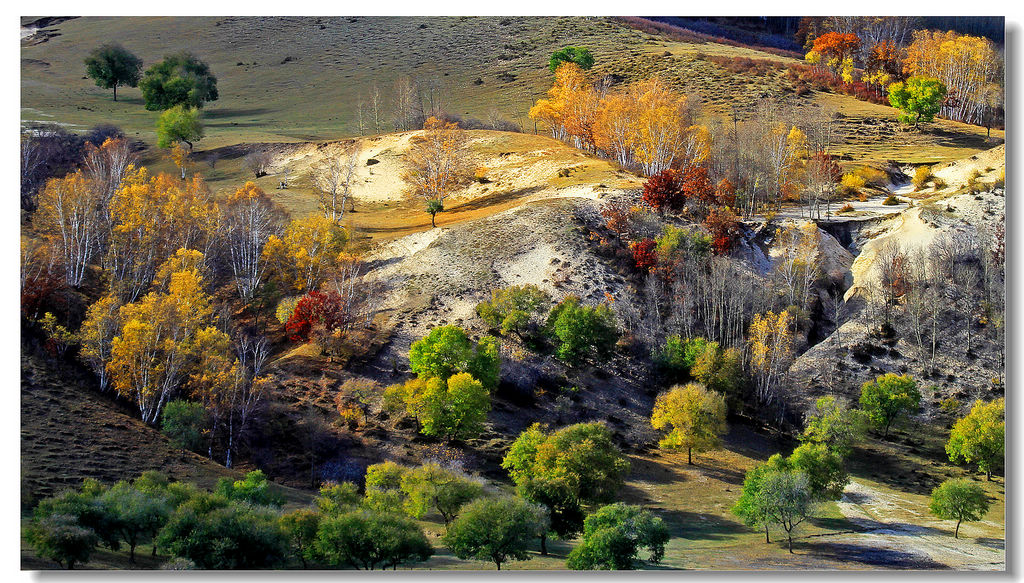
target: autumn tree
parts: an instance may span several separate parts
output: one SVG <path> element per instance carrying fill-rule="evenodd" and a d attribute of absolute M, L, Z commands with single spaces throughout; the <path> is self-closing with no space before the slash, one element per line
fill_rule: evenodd
<path fill-rule="evenodd" d="M 684 386 L 676 385 L 656 399 L 651 418 L 652 427 L 659 430 L 669 429 L 668 434 L 659 441 L 659 447 L 670 450 L 686 448 L 688 458 L 688 464 L 692 465 L 692 453 L 695 448 L 698 453 L 720 447 L 720 437 L 726 430 L 726 405 L 724 397 L 720 394 L 706 389 L 702 384 L 690 383 Z"/>
<path fill-rule="evenodd" d="M 269 278 L 278 283 L 281 289 L 293 293 L 304 293 L 316 290 L 324 283 L 330 273 L 337 268 L 339 257 L 348 239 L 347 231 L 329 218 L 318 214 L 311 214 L 306 217 L 292 220 L 285 229 L 283 235 L 270 234 L 263 247 L 261 260 L 266 265 Z"/>
<path fill-rule="evenodd" d="M 932 491 L 929 509 L 933 515 L 945 520 L 957 520 L 954 537 L 958 538 L 959 529 L 962 522 L 971 522 L 981 520 L 988 511 L 991 503 L 981 486 L 965 479 L 948 479 Z"/>
<path fill-rule="evenodd" d="M 581 67 L 574 62 L 564 61 L 557 65 L 554 82 L 548 93 L 548 99 L 539 99 L 529 111 L 529 117 L 547 125 L 554 138 L 565 141 L 572 139 L 577 147 L 592 147 L 594 143 L 593 129 L 597 120 L 599 100 L 594 88 L 588 83 Z"/>
<path fill-rule="evenodd" d="M 112 289 L 124 302 L 134 301 L 149 286 L 162 262 L 181 248 L 198 250 L 206 254 L 214 240 L 219 214 L 206 185 L 198 176 L 183 182 L 167 174 L 149 175 L 144 167 L 128 173 L 115 193 L 110 205 L 111 229 L 104 261 L 104 268 L 112 274 Z"/>
<path fill-rule="evenodd" d="M 976 401 L 969 414 L 957 421 L 951 430 L 949 439 L 945 448 L 951 462 L 976 463 L 981 471 L 985 472 L 987 479 L 991 480 L 992 470 L 1000 467 L 1004 459 L 1005 443 L 1005 398 L 1001 398 L 988 402 Z"/>
<path fill-rule="evenodd" d="M 444 543 L 458 557 L 464 559 L 474 559 L 493 562 L 498 570 L 509 560 L 524 560 L 529 558 L 528 544 L 546 529 L 547 516 L 543 508 L 519 498 L 504 496 L 481 498 L 467 505 L 460 516 L 449 525 L 443 539 Z"/>
<path fill-rule="evenodd" d="M 886 437 L 892 423 L 905 415 L 915 412 L 920 405 L 921 395 L 914 380 L 908 375 L 898 375 L 894 373 L 887 373 L 863 384 L 861 389 L 860 404 L 874 426 L 878 429 L 883 429 Z"/>
<path fill-rule="evenodd" d="M 947 89 L 939 79 L 920 76 L 907 78 L 906 82 L 895 82 L 888 87 L 889 101 L 892 106 L 904 112 L 898 116 L 901 123 L 912 124 L 917 128 L 922 121 L 930 122 L 941 109 L 947 94 Z"/>
<path fill-rule="evenodd" d="M 172 275 L 167 292 L 153 291 L 137 302 L 120 307 L 119 317 L 122 323 L 118 335 L 113 338 L 110 351 L 111 357 L 107 367 L 113 387 L 119 394 L 135 403 L 144 422 L 152 424 L 159 418 L 164 406 L 185 379 L 194 354 L 200 347 L 195 344 L 197 334 L 211 323 L 212 311 L 209 297 L 203 288 L 203 279 L 197 270 L 179 271 Z"/>
<path fill-rule="evenodd" d="M 176 54 L 165 56 L 164 60 L 147 69 L 139 83 L 147 110 L 156 111 L 169 109 L 179 105 L 190 108 L 201 108 L 205 102 L 217 100 L 219 96 L 217 88 L 217 79 L 211 72 L 208 65 L 189 53 L 182 52 Z"/>
<path fill-rule="evenodd" d="M 643 187 L 642 196 L 644 201 L 653 208 L 663 213 L 667 210 L 681 210 L 686 204 L 687 198 L 685 193 L 681 175 L 678 170 L 668 168 L 648 178 Z"/>
<path fill-rule="evenodd" d="M 939 103 L 939 113 L 949 118 L 969 123 L 981 123 L 986 111 L 988 96 L 1001 94 L 1003 90 L 1003 59 L 993 42 L 985 37 L 958 34 L 952 31 L 945 32 L 926 30 L 915 30 L 913 34 L 913 42 L 907 47 L 906 58 L 903 63 L 905 73 L 910 77 L 936 79 L 938 83 L 928 82 L 926 88 L 922 87 L 921 96 L 935 95 L 939 86 L 947 90 L 949 99 Z M 912 91 L 911 98 L 918 98 Z"/>
<path fill-rule="evenodd" d="M 752 371 L 754 376 L 756 396 L 762 404 L 768 405 L 775 401 L 780 387 L 785 380 L 790 363 L 793 357 L 792 315 L 786 311 L 775 313 L 770 311 L 763 314 L 755 314 L 749 329 L 749 345 Z"/>
<path fill-rule="evenodd" d="M 138 159 L 127 139 L 123 137 L 108 137 L 99 146 L 89 141 L 85 144 L 82 157 L 82 172 L 97 191 L 101 201 L 99 207 L 107 230 L 111 229 L 110 203 L 127 173 L 137 165 Z M 104 249 L 100 249 L 100 256 Z"/>
<path fill-rule="evenodd" d="M 120 329 L 119 311 L 121 304 L 116 296 L 106 295 L 90 305 L 86 312 L 85 318 L 78 333 L 78 337 L 81 344 L 79 356 L 98 376 L 100 390 L 107 390 L 109 383 L 109 377 L 107 373 L 107 364 L 111 357 L 111 351 L 113 340 Z"/>
<path fill-rule="evenodd" d="M 239 294 L 243 300 L 252 300 L 255 291 L 263 281 L 267 266 L 263 252 L 263 248 L 270 236 L 279 233 L 283 214 L 261 188 L 253 182 L 248 182 L 228 197 L 223 209 L 223 237 L 232 271 Z"/>
<path fill-rule="evenodd" d="M 711 245 L 717 255 L 727 255 L 739 241 L 743 232 L 741 220 L 729 207 L 712 208 L 704 220 L 704 224 L 711 233 Z"/>
<path fill-rule="evenodd" d="M 141 74 L 142 60 L 117 43 L 107 43 L 93 50 L 85 60 L 86 72 L 87 76 L 93 79 L 98 87 L 113 89 L 113 96 L 115 103 L 117 100 L 116 90 L 118 86 L 137 87 Z"/>
<path fill-rule="evenodd" d="M 457 124 L 430 117 L 424 123 L 422 135 L 415 137 L 409 155 L 410 169 L 404 176 L 411 194 L 425 202 L 431 215 L 432 225 L 436 227 L 434 216 L 443 209 L 444 201 L 465 184 L 469 176 L 465 155 L 465 148 L 468 140 L 464 131 L 459 128 Z"/>
<path fill-rule="evenodd" d="M 345 310 L 340 296 L 332 291 L 322 292 L 314 290 L 307 293 L 300 298 L 285 324 L 285 328 L 293 342 L 307 342 L 311 340 L 321 341 L 328 335 L 334 331 L 344 327 L 349 323 L 348 314 Z"/>
<path fill-rule="evenodd" d="M 88 266 L 102 245 L 107 233 L 104 225 L 101 193 L 87 180 L 82 172 L 78 171 L 63 178 L 50 179 L 38 197 L 38 209 L 33 218 L 34 226 L 42 235 L 50 240 L 56 249 L 60 249 L 65 267 L 65 277 L 68 285 L 77 287 L 82 283 Z"/>
<path fill-rule="evenodd" d="M 772 251 L 775 256 L 775 273 L 782 283 L 786 296 L 787 305 L 793 305 L 803 309 L 807 308 L 813 285 L 821 273 L 821 233 L 814 221 L 806 221 L 801 223 L 791 223 L 777 229 Z"/>
<path fill-rule="evenodd" d="M 858 36 L 852 33 L 846 33 L 831 31 L 814 38 L 812 50 L 806 56 L 807 61 L 813 64 L 825 66 L 834 73 L 842 77 L 847 84 L 853 81 L 851 76 L 854 65 L 854 57 L 860 47 L 861 42 Z"/>
<path fill-rule="evenodd" d="M 317 194 L 321 210 L 328 219 L 336 223 L 340 223 L 344 216 L 346 205 L 350 199 L 360 152 L 359 143 L 357 142 L 344 149 L 340 156 L 331 156 L 317 165 L 310 167 L 310 178 Z"/>

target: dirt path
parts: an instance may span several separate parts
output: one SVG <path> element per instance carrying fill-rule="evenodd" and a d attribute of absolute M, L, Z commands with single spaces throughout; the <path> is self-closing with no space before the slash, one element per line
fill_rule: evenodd
<path fill-rule="evenodd" d="M 840 545 L 849 544 L 872 548 L 879 552 L 903 556 L 906 568 L 948 568 L 956 570 L 1005 570 L 1004 538 L 992 538 L 980 535 L 990 532 L 995 523 L 965 524 L 961 526 L 959 540 L 952 537 L 953 522 L 935 520 L 923 504 L 891 493 L 886 493 L 854 480 L 847 488 L 838 506 L 846 518 L 866 530 L 862 533 L 835 537 L 829 542 Z"/>

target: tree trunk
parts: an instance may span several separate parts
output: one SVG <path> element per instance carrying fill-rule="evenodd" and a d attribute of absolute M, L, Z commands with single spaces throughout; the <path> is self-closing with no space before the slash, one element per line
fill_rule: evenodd
<path fill-rule="evenodd" d="M 134 564 L 135 562 L 135 549 L 136 545 L 135 544 L 131 544 L 130 546 L 130 550 L 129 563 Z"/>
<path fill-rule="evenodd" d="M 955 538 L 958 538 L 958 533 L 961 522 L 962 521 L 958 520 L 955 530 Z"/>
<path fill-rule="evenodd" d="M 692 458 L 692 448 L 688 448 L 688 465 L 693 465 Z"/>
<path fill-rule="evenodd" d="M 116 103 L 117 99 L 117 85 L 116 82 L 113 88 L 113 99 Z"/>
<path fill-rule="evenodd" d="M 788 549 L 790 554 L 793 554 L 792 539 L 791 531 L 787 531 L 788 541 Z"/>
<path fill-rule="evenodd" d="M 991 481 L 991 470 L 987 468 L 986 473 L 987 481 Z"/>
<path fill-rule="evenodd" d="M 432 228 L 436 228 L 435 218 L 436 214 L 437 213 L 431 213 L 431 220 Z"/>
<path fill-rule="evenodd" d="M 765 524 L 766 543 L 770 544 L 771 540 L 770 542 L 769 529 L 768 524 Z"/>
<path fill-rule="evenodd" d="M 547 534 L 545 533 L 540 536 L 540 547 L 541 555 L 546 556 L 548 555 L 547 545 L 546 547 Z"/>

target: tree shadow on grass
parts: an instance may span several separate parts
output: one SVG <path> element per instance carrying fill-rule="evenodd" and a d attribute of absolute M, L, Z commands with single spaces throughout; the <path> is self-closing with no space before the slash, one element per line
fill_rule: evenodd
<path fill-rule="evenodd" d="M 847 563 L 855 563 L 869 567 L 880 567 L 896 569 L 915 569 L 924 570 L 949 569 L 946 565 L 939 563 L 924 555 L 897 550 L 850 543 L 814 542 L 794 541 L 794 550 L 801 550 L 821 558 Z"/>
<path fill-rule="evenodd" d="M 980 537 L 974 540 L 976 543 L 983 546 L 995 549 L 1005 550 L 1005 540 L 988 537 Z"/>
<path fill-rule="evenodd" d="M 662 509 L 655 506 L 651 509 L 663 519 L 670 531 L 671 537 L 695 541 L 713 541 L 730 540 L 737 536 L 749 534 L 754 531 L 740 522 L 712 515 L 679 510 Z"/>
<path fill-rule="evenodd" d="M 217 108 L 203 111 L 203 118 L 208 120 L 215 119 L 221 119 L 235 117 L 264 115 L 275 111 L 267 108 Z"/>

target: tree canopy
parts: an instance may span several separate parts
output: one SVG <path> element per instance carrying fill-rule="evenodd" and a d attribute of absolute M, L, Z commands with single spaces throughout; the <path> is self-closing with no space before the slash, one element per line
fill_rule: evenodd
<path fill-rule="evenodd" d="M 410 366 L 413 372 L 424 379 L 436 377 L 445 380 L 457 373 L 468 373 L 488 390 L 497 387 L 500 370 L 500 362 L 496 338 L 486 335 L 474 346 L 463 329 L 453 325 L 435 327 L 424 337 L 412 344 L 409 354 Z"/>
<path fill-rule="evenodd" d="M 547 517 L 544 508 L 517 497 L 490 497 L 479 499 L 467 505 L 459 516 L 449 526 L 443 539 L 445 544 L 459 558 L 494 562 L 498 571 L 508 560 L 524 560 L 529 558 L 528 549 L 529 543 L 547 529 Z"/>
<path fill-rule="evenodd" d="M 969 522 L 981 520 L 988 511 L 990 502 L 981 486 L 965 479 L 948 479 L 932 491 L 929 507 L 931 513 L 943 520 L 957 520 L 954 536 L 958 538 L 959 528 L 962 522 Z"/>
<path fill-rule="evenodd" d="M 1003 462 L 1005 447 L 1005 398 L 1000 398 L 989 402 L 976 401 L 969 414 L 957 421 L 951 430 L 949 439 L 945 448 L 951 462 L 976 463 L 981 471 L 985 472 L 990 481 L 993 469 L 997 469 Z"/>
<path fill-rule="evenodd" d="M 918 126 L 920 122 L 931 122 L 941 109 L 947 93 L 945 85 L 937 79 L 928 77 L 918 76 L 909 78 L 904 82 L 897 82 L 890 85 L 888 89 L 890 104 L 904 112 L 898 116 L 901 122 Z"/>
<path fill-rule="evenodd" d="M 692 464 L 692 450 L 700 452 L 720 447 L 720 437 L 726 430 L 726 405 L 724 397 L 719 393 L 707 390 L 702 384 L 690 383 L 684 386 L 677 385 L 657 397 L 651 417 L 652 426 L 656 429 L 669 429 L 668 433 L 659 442 L 659 446 L 665 449 L 686 449 L 688 454 L 688 464 Z"/>
<path fill-rule="evenodd" d="M 139 83 L 142 64 L 141 60 L 118 43 L 107 43 L 93 50 L 85 60 L 86 74 L 95 81 L 97 86 L 107 89 L 113 89 L 114 101 L 117 101 L 117 86 L 137 87 Z"/>
<path fill-rule="evenodd" d="M 567 566 L 572 569 L 589 569 L 623 570 L 634 569 L 642 549 L 646 549 L 648 561 L 658 564 L 664 555 L 664 547 L 669 539 L 669 530 L 662 520 L 643 508 L 622 503 L 616 503 L 601 508 L 586 518 L 582 542 L 567 556 Z"/>
<path fill-rule="evenodd" d="M 158 119 L 157 126 L 158 147 L 165 148 L 170 148 L 180 141 L 188 144 L 189 148 L 193 148 L 193 142 L 199 141 L 204 135 L 204 127 L 200 119 L 200 115 L 197 109 L 181 105 L 176 105 L 163 112 Z"/>
<path fill-rule="evenodd" d="M 147 69 L 139 83 L 145 102 L 145 108 L 152 111 L 165 110 L 180 105 L 190 108 L 201 108 L 206 102 L 218 100 L 217 80 L 210 70 L 208 65 L 188 52 L 181 52 L 165 56 L 164 60 Z"/>
<path fill-rule="evenodd" d="M 593 56 L 588 48 L 582 47 L 567 46 L 554 52 L 549 61 L 549 68 L 552 73 L 556 72 L 560 64 L 564 62 L 570 62 L 574 63 L 584 70 L 591 68 L 595 61 Z"/>
<path fill-rule="evenodd" d="M 872 424 L 878 429 L 883 429 L 886 437 L 893 422 L 905 415 L 916 411 L 920 403 L 921 395 L 914 380 L 908 375 L 898 375 L 894 373 L 887 373 L 863 384 L 861 392 L 860 403 Z"/>
<path fill-rule="evenodd" d="M 425 561 L 433 555 L 433 549 L 422 530 L 413 520 L 401 515 L 364 509 L 355 509 L 336 516 L 326 516 L 319 523 L 313 554 L 323 563 L 333 566 L 349 566 L 357 569 L 396 568 L 401 564 Z"/>

